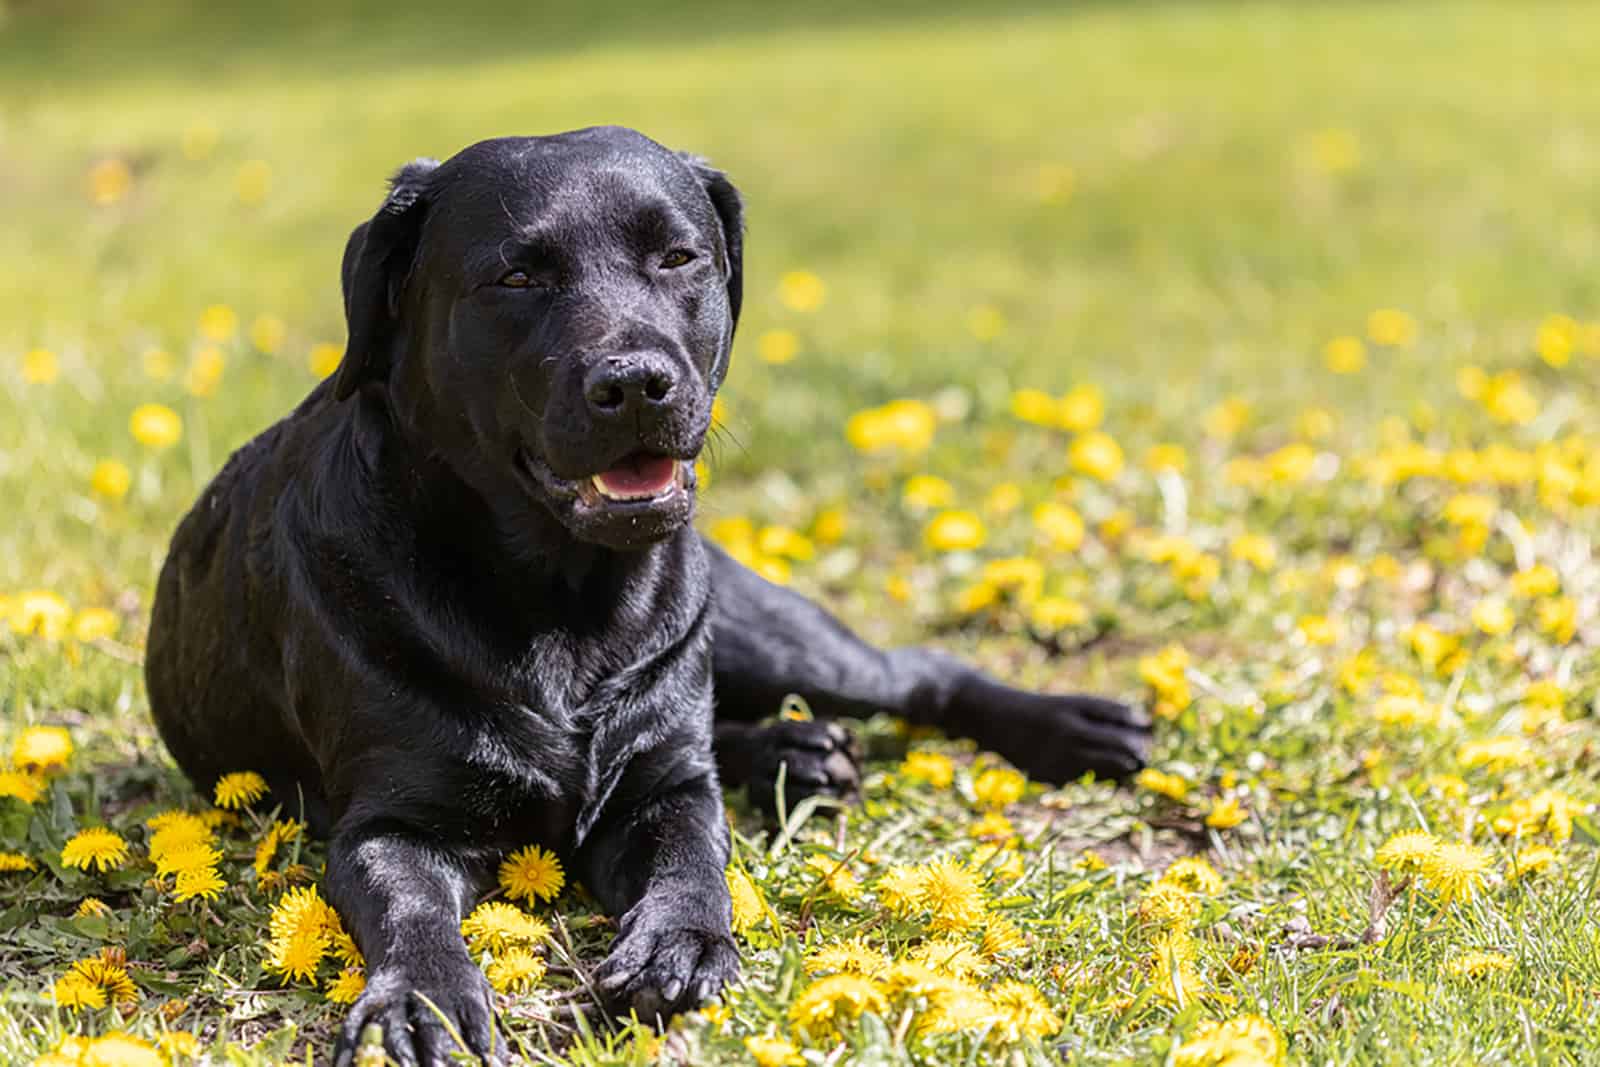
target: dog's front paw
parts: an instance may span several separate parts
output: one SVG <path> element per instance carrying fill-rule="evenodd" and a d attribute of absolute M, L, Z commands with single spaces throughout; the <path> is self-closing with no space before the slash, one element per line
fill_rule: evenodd
<path fill-rule="evenodd" d="M 684 925 L 669 912 L 658 916 L 646 915 L 627 925 L 596 975 L 596 983 L 609 1008 L 624 1017 L 630 1010 L 644 1022 L 662 1021 L 706 1002 L 739 975 L 738 952 L 729 929 L 710 929 Z"/>
<path fill-rule="evenodd" d="M 778 781 L 782 770 L 784 804 L 789 810 L 806 797 L 817 794 L 838 799 L 848 799 L 858 794 L 861 779 L 859 746 L 852 734 L 835 721 L 792 721 L 784 720 L 763 728 L 754 740 L 748 791 L 752 804 L 765 811 L 776 812 Z"/>
<path fill-rule="evenodd" d="M 1069 782 L 1091 771 L 1098 777 L 1116 780 L 1128 777 L 1143 767 L 1148 759 L 1152 737 L 1151 719 L 1144 712 L 1117 701 L 1092 696 L 1033 694 L 1022 713 L 1026 724 L 1021 740 L 1012 751 L 1001 753 L 1032 777 L 1055 784 Z"/>
<path fill-rule="evenodd" d="M 503 1059 L 495 1047 L 491 989 L 480 970 L 463 954 L 460 960 L 443 966 L 435 959 L 413 966 L 397 965 L 381 967 L 369 977 L 365 991 L 352 1008 L 342 1028 L 334 1060 L 336 1067 L 343 1067 L 354 1062 L 365 1026 L 376 1022 L 382 1029 L 385 1054 L 402 1067 L 455 1067 L 454 1053 L 474 1054 L 483 1064 L 501 1065 Z"/>

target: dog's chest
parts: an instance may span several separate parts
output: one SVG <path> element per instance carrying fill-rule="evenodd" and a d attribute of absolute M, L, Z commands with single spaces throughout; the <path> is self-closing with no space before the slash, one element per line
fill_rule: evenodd
<path fill-rule="evenodd" d="M 490 836 L 508 845 L 538 841 L 558 847 L 578 844 L 633 757 L 641 733 L 627 728 L 630 703 L 611 691 L 596 692 L 578 700 L 570 687 L 558 689 L 533 678 L 507 692 L 473 735 L 465 755 L 469 782 L 464 801 Z"/>

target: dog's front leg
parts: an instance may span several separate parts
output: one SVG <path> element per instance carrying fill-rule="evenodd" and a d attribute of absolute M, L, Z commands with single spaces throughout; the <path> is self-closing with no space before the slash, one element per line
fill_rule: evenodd
<path fill-rule="evenodd" d="M 344 1024 L 333 1063 L 338 1067 L 351 1063 L 366 1023 L 381 1024 L 386 1053 L 403 1067 L 453 1064 L 452 1051 L 472 1052 L 486 1063 L 501 1063 L 494 1051 L 491 988 L 469 955 L 459 930 L 463 910 L 476 892 L 461 856 L 389 825 L 336 827 L 329 851 L 326 885 L 329 900 L 340 914 L 365 958 L 368 984 Z"/>
<path fill-rule="evenodd" d="M 738 975 L 738 954 L 731 935 L 731 904 L 725 871 L 729 853 L 729 833 L 716 776 L 707 768 L 690 779 L 642 800 L 615 804 L 591 834 L 577 857 L 581 877 L 609 914 L 620 916 L 619 933 L 595 980 L 610 1009 L 624 1014 L 631 1009 L 642 1021 L 662 1020 L 706 1001 Z"/>

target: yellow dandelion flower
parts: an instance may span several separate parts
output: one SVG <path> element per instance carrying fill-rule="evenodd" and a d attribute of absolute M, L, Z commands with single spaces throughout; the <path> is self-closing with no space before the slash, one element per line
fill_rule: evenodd
<path fill-rule="evenodd" d="M 936 789 L 948 788 L 952 784 L 954 777 L 954 763 L 949 757 L 938 753 L 922 751 L 909 752 L 901 765 L 900 772 L 903 777 L 924 783 Z"/>
<path fill-rule="evenodd" d="M 1097 429 L 1104 419 L 1105 405 L 1103 393 L 1096 385 L 1082 384 L 1071 389 L 1058 400 L 1056 407 L 1057 424 L 1061 429 L 1074 433 L 1083 433 Z"/>
<path fill-rule="evenodd" d="M 539 945 L 550 933 L 549 925 L 509 903 L 490 900 L 479 905 L 461 922 L 461 932 L 474 953 L 486 952 L 498 953 L 514 946 L 529 947 Z"/>
<path fill-rule="evenodd" d="M 247 161 L 238 168 L 235 177 L 235 194 L 240 202 L 248 206 L 255 206 L 264 202 L 270 192 L 272 183 L 272 171 L 270 165 L 262 160 L 256 159 Z"/>
<path fill-rule="evenodd" d="M 49 385 L 56 381 L 59 375 L 59 362 L 54 352 L 44 348 L 34 348 L 25 353 L 22 360 L 21 372 L 23 380 L 30 385 Z"/>
<path fill-rule="evenodd" d="M 763 920 L 767 909 L 759 888 L 744 870 L 730 866 L 725 873 L 732 901 L 733 931 L 745 935 Z"/>
<path fill-rule="evenodd" d="M 163 451 L 177 444 L 182 436 L 183 427 L 181 417 L 172 408 L 156 403 L 147 403 L 136 407 L 130 416 L 129 429 L 135 440 L 146 447 L 156 451 Z"/>
<path fill-rule="evenodd" d="M 50 641 L 59 640 L 66 636 L 71 615 L 71 608 L 64 599 L 52 592 L 40 590 L 21 593 L 13 603 L 10 614 L 10 624 L 13 632 L 24 636 L 35 635 Z"/>
<path fill-rule="evenodd" d="M 45 787 L 45 781 L 34 773 L 0 768 L 0 798 L 11 797 L 30 805 L 38 799 Z"/>
<path fill-rule="evenodd" d="M 217 899 L 226 887 L 226 883 L 214 867 L 191 867 L 178 871 L 175 882 L 174 897 L 177 902 L 184 902 L 198 897 L 209 901 Z"/>
<path fill-rule="evenodd" d="M 1134 782 L 1139 786 L 1178 802 L 1182 802 L 1187 796 L 1189 785 L 1180 775 L 1166 773 L 1153 768 L 1146 768 L 1137 774 Z"/>
<path fill-rule="evenodd" d="M 905 958 L 909 961 L 952 978 L 965 980 L 981 975 L 988 967 L 987 961 L 966 941 L 951 935 L 928 940 L 911 950 Z"/>
<path fill-rule="evenodd" d="M 819 875 L 821 883 L 829 893 L 838 898 L 847 901 L 852 900 L 860 894 L 860 883 L 844 861 L 835 859 L 824 855 L 814 855 L 806 859 L 806 866 Z"/>
<path fill-rule="evenodd" d="M 79 960 L 73 964 L 69 973 L 102 990 L 108 1000 L 120 1004 L 133 1003 L 139 1001 L 139 991 L 124 967 L 125 958 L 121 949 L 107 947 L 97 956 Z"/>
<path fill-rule="evenodd" d="M 1124 465 L 1123 451 L 1115 439 L 1105 432 L 1096 430 L 1082 434 L 1075 439 L 1069 448 L 1068 461 L 1072 469 L 1100 481 L 1108 482 L 1113 480 L 1122 472 Z"/>
<path fill-rule="evenodd" d="M 1247 563 L 1258 571 L 1269 572 L 1277 563 L 1277 549 L 1271 538 L 1256 534 L 1242 534 L 1232 539 L 1229 545 L 1229 555 L 1233 559 Z"/>
<path fill-rule="evenodd" d="M 797 1047 L 784 1038 L 769 1034 L 764 1036 L 750 1036 L 745 1039 L 744 1045 L 757 1067 L 803 1067 L 806 1061 L 802 1058 Z"/>
<path fill-rule="evenodd" d="M 79 904 L 74 912 L 74 918 L 110 918 L 113 914 L 111 908 L 103 901 L 95 897 L 85 897 Z"/>
<path fill-rule="evenodd" d="M 133 172 L 126 162 L 117 158 L 106 158 L 98 161 L 91 166 L 87 176 L 87 191 L 90 201 L 97 206 L 109 206 L 121 201 L 133 185 Z"/>
<path fill-rule="evenodd" d="M 988 1032 L 992 1035 L 999 1020 L 998 1013 L 983 991 L 967 984 L 953 980 L 949 980 L 929 996 L 927 1008 L 917 1019 L 916 1032 L 920 1035 L 956 1034 Z"/>
<path fill-rule="evenodd" d="M 974 512 L 963 510 L 949 510 L 937 514 L 924 528 L 924 540 L 929 547 L 941 552 L 968 551 L 981 547 L 987 539 L 987 530 L 982 520 Z"/>
<path fill-rule="evenodd" d="M 937 932 L 960 932 L 983 922 L 986 909 L 986 895 L 979 873 L 960 861 L 945 858 L 919 868 L 918 875 L 920 904 L 930 913 L 929 928 Z"/>
<path fill-rule="evenodd" d="M 565 881 L 562 865 L 556 855 L 536 845 L 529 845 L 510 854 L 501 864 L 498 875 L 499 883 L 511 900 L 552 900 L 560 893 Z"/>
<path fill-rule="evenodd" d="M 162 1034 L 157 1041 L 157 1048 L 166 1055 L 171 1062 L 184 1058 L 199 1059 L 204 1050 L 199 1040 L 191 1031 L 173 1030 Z"/>
<path fill-rule="evenodd" d="M 1332 373 L 1344 375 L 1358 374 L 1366 366 L 1366 353 L 1365 346 L 1360 338 L 1348 335 L 1333 338 L 1324 345 L 1323 352 L 1324 363 Z"/>
<path fill-rule="evenodd" d="M 980 806 L 1002 808 L 1019 800 L 1023 794 L 1027 781 L 1026 776 L 1011 768 L 991 768 L 982 772 L 973 780 L 973 795 Z"/>
<path fill-rule="evenodd" d="M 166 1061 L 161 1052 L 142 1038 L 126 1033 L 113 1033 L 92 1040 L 85 1047 L 78 1062 L 80 1067 L 166 1067 Z"/>
<path fill-rule="evenodd" d="M 307 356 L 306 365 L 311 374 L 319 379 L 324 379 L 332 375 L 338 368 L 343 359 L 344 351 L 343 346 L 328 342 L 322 342 L 312 346 Z"/>
<path fill-rule="evenodd" d="M 904 918 L 920 909 L 922 898 L 922 884 L 920 872 L 917 868 L 902 866 L 892 866 L 874 883 L 874 891 L 879 901 L 890 913 Z"/>
<path fill-rule="evenodd" d="M 1471 618 L 1475 626 L 1483 633 L 1490 636 L 1499 636 L 1508 633 L 1515 624 L 1515 614 L 1505 600 L 1497 597 L 1489 597 L 1479 601 L 1472 607 Z"/>
<path fill-rule="evenodd" d="M 1497 833 L 1520 838 L 1547 831 L 1556 842 L 1568 840 L 1572 834 L 1574 817 L 1587 807 L 1571 796 L 1556 790 L 1545 789 L 1531 796 L 1516 800 L 1492 824 Z"/>
<path fill-rule="evenodd" d="M 311 980 L 327 952 L 329 939 L 328 935 L 323 929 L 308 929 L 296 930 L 284 939 L 274 939 L 269 943 L 267 957 L 263 965 L 265 969 L 277 973 L 283 981 L 294 980 Z"/>
<path fill-rule="evenodd" d="M 1178 884 L 1158 881 L 1143 893 L 1137 906 L 1137 915 L 1142 922 L 1154 927 L 1180 929 L 1185 928 L 1197 917 L 1202 906 L 1200 900 L 1187 889 Z"/>
<path fill-rule="evenodd" d="M 493 957 L 484 970 L 492 988 L 501 993 L 528 993 L 543 979 L 546 969 L 545 960 L 524 948 L 511 948 Z"/>
<path fill-rule="evenodd" d="M 1415 342 L 1418 331 L 1416 320 L 1406 312 L 1391 308 L 1381 308 L 1372 312 L 1367 318 L 1367 331 L 1369 339 L 1376 345 L 1387 347 L 1408 347 Z"/>
<path fill-rule="evenodd" d="M 1029 610 L 1029 621 L 1042 632 L 1053 633 L 1086 624 L 1091 617 L 1089 609 L 1079 601 L 1067 597 L 1047 596 L 1038 599 Z"/>
<path fill-rule="evenodd" d="M 181 1059 L 199 1059 L 205 1051 L 205 1046 L 200 1045 L 200 1039 L 188 1030 L 169 1030 L 161 1036 L 155 1039 L 155 1047 L 166 1054 L 168 1061 L 175 1062 Z"/>
<path fill-rule="evenodd" d="M 120 618 L 113 610 L 91 606 L 79 612 L 73 622 L 72 631 L 73 638 L 79 642 L 90 643 L 115 636 L 120 625 Z"/>
<path fill-rule="evenodd" d="M 1456 980 L 1477 980 L 1509 972 L 1514 968 L 1514 960 L 1500 952 L 1473 950 L 1454 957 L 1444 964 L 1443 971 L 1446 977 Z"/>
<path fill-rule="evenodd" d="M 765 331 L 757 337 L 757 355 L 763 362 L 774 365 L 781 365 L 791 362 L 799 354 L 800 342 L 798 335 L 792 330 L 778 328 Z"/>
<path fill-rule="evenodd" d="M 233 810 L 247 808 L 266 795 L 268 788 L 265 779 L 257 773 L 252 771 L 228 773 L 217 780 L 214 791 L 214 801 L 218 808 Z"/>
<path fill-rule="evenodd" d="M 1561 858 L 1554 848 L 1543 845 L 1530 845 L 1516 852 L 1511 861 L 1511 876 L 1513 881 L 1521 881 L 1558 865 Z"/>
<path fill-rule="evenodd" d="M 1047 501 L 1035 506 L 1031 516 L 1034 528 L 1041 541 L 1052 551 L 1065 553 L 1076 551 L 1082 544 L 1086 535 L 1086 527 L 1080 515 L 1070 507 L 1053 501 Z"/>
<path fill-rule="evenodd" d="M 841 506 L 832 506 L 819 510 L 814 517 L 811 526 L 811 536 L 818 543 L 825 545 L 835 544 L 844 537 L 850 526 L 850 520 L 846 509 Z"/>
<path fill-rule="evenodd" d="M 796 1032 L 808 1040 L 825 1041 L 838 1033 L 843 1026 L 864 1014 L 884 1015 L 888 1006 L 882 987 L 873 981 L 853 974 L 839 974 L 815 980 L 801 992 L 790 1005 L 789 1020 Z"/>
<path fill-rule="evenodd" d="M 1569 643 L 1576 634 L 1578 607 L 1577 602 L 1573 597 L 1559 596 L 1538 602 L 1535 607 L 1536 621 L 1540 632 L 1548 636 L 1558 643 L 1563 644 Z"/>
<path fill-rule="evenodd" d="M 1535 599 L 1555 594 L 1560 588 L 1560 579 L 1552 567 L 1541 563 L 1520 571 L 1513 575 L 1509 583 L 1510 589 L 1514 596 L 1525 599 Z"/>
<path fill-rule="evenodd" d="M 1511 769 L 1531 762 L 1534 757 L 1533 750 L 1524 737 L 1504 735 L 1468 742 L 1459 747 L 1456 754 L 1458 762 L 1466 769 L 1484 768 L 1491 774 L 1502 774 Z"/>
<path fill-rule="evenodd" d="M 1439 850 L 1440 842 L 1433 834 L 1422 831 L 1404 831 L 1391 836 L 1376 852 L 1375 861 L 1379 867 L 1405 874 L 1420 873 L 1426 862 Z"/>
<path fill-rule="evenodd" d="M 305 824 L 295 820 L 276 820 L 258 844 L 254 854 L 253 866 L 258 879 L 264 876 L 274 859 L 279 848 L 283 845 L 300 837 L 305 828 Z"/>
<path fill-rule="evenodd" d="M 846 423 L 846 437 L 854 448 L 870 454 L 893 450 L 912 453 L 924 451 L 930 446 L 936 429 L 937 417 L 931 406 L 918 400 L 898 400 L 882 406 L 857 412 Z"/>
<path fill-rule="evenodd" d="M 98 1009 L 106 1006 L 107 1000 L 105 991 L 75 972 L 70 972 L 53 983 L 51 993 L 54 1003 L 68 1009 Z"/>
<path fill-rule="evenodd" d="M 902 503 L 910 512 L 925 511 L 952 506 L 955 500 L 955 489 L 947 480 L 933 475 L 919 474 L 908 478 L 902 487 L 901 496 Z"/>
<path fill-rule="evenodd" d="M 251 344 L 263 354 L 272 355 L 279 351 L 287 334 L 287 327 L 283 320 L 271 314 L 263 314 L 256 317 L 251 326 L 250 335 Z"/>
<path fill-rule="evenodd" d="M 30 871 L 37 869 L 37 863 L 21 852 L 0 852 L 0 873 L 9 873 Z"/>
<path fill-rule="evenodd" d="M 1205 819 L 1206 826 L 1223 830 L 1236 827 L 1245 821 L 1249 816 L 1238 797 L 1234 796 L 1219 796 L 1214 799 L 1210 810 Z"/>
<path fill-rule="evenodd" d="M 364 972 L 358 968 L 346 968 L 335 978 L 328 983 L 325 993 L 325 999 L 333 1003 L 344 1005 L 353 1004 L 366 989 L 366 978 Z"/>
<path fill-rule="evenodd" d="M 1001 915 L 991 915 L 986 923 L 980 949 L 984 955 L 992 958 L 1002 956 L 1018 950 L 1025 946 L 1025 941 L 1022 933 L 1011 920 Z"/>
<path fill-rule="evenodd" d="M 987 812 L 968 828 L 968 835 L 979 840 L 1006 841 L 1014 837 L 1015 831 L 1012 821 L 999 811 L 992 810 Z"/>
<path fill-rule="evenodd" d="M 1028 1039 L 1042 1039 L 1060 1032 L 1062 1021 L 1035 987 L 1019 981 L 1006 981 L 987 992 L 988 999 L 998 1015 L 998 1024 L 989 1037 L 998 1043 L 1014 1043 Z"/>
<path fill-rule="evenodd" d="M 1485 850 L 1467 842 L 1441 843 L 1421 861 L 1421 876 L 1428 887 L 1438 893 L 1442 904 L 1449 905 L 1457 901 L 1470 901 L 1483 886 L 1487 875 L 1491 868 L 1491 857 Z"/>
<path fill-rule="evenodd" d="M 841 973 L 857 975 L 870 978 L 875 977 L 886 971 L 890 964 L 889 959 L 881 952 L 871 946 L 862 938 L 858 936 L 846 940 L 823 946 L 806 956 L 803 961 L 803 966 L 807 974 L 817 975 Z"/>
<path fill-rule="evenodd" d="M 1180 1045 L 1173 1055 L 1173 1067 L 1275 1067 L 1283 1061 L 1282 1040 L 1269 1022 L 1257 1015 L 1244 1015 L 1222 1022 L 1211 1021 L 1200 1024 L 1189 1038 Z"/>
<path fill-rule="evenodd" d="M 1031 388 L 1023 388 L 1013 392 L 1010 399 L 1010 410 L 1015 417 L 1022 421 L 1041 426 L 1054 426 L 1057 422 L 1057 403 L 1054 397 L 1042 390 Z"/>
<path fill-rule="evenodd" d="M 1300 618 L 1297 625 L 1297 631 L 1302 639 L 1310 646 L 1327 646 L 1336 643 L 1340 637 L 1339 623 L 1324 616 L 1308 615 Z"/>
<path fill-rule="evenodd" d="M 1198 950 L 1191 936 L 1183 929 L 1163 929 L 1150 938 L 1150 952 L 1145 961 L 1146 972 L 1158 995 L 1168 1002 L 1181 1006 L 1192 1001 L 1200 989 L 1200 980 L 1196 966 Z"/>
<path fill-rule="evenodd" d="M 155 864 L 158 877 L 212 869 L 222 861 L 222 853 L 205 842 L 190 842 L 178 844 L 152 851 L 152 859 Z"/>
<path fill-rule="evenodd" d="M 821 307 L 826 297 L 826 285 L 820 277 L 808 270 L 789 270 L 780 277 L 778 288 L 778 296 L 781 303 L 791 311 L 806 313 L 814 311 Z"/>
<path fill-rule="evenodd" d="M 60 727 L 46 726 L 36 726 L 23 730 L 13 745 L 11 754 L 12 762 L 20 768 L 27 771 L 42 772 L 62 769 L 73 754 L 74 748 L 68 731 Z"/>
<path fill-rule="evenodd" d="M 1222 893 L 1225 886 L 1223 879 L 1204 857 L 1187 857 L 1175 861 L 1162 876 L 1160 881 L 1170 885 L 1176 885 L 1189 891 L 1206 896 L 1216 896 Z"/>
<path fill-rule="evenodd" d="M 88 871 L 91 867 L 102 872 L 118 868 L 127 860 L 129 852 L 128 843 L 116 833 L 103 827 L 93 827 L 79 832 L 66 842 L 61 854 L 61 862 L 65 865 Z"/>
<path fill-rule="evenodd" d="M 811 539 L 791 528 L 779 525 L 763 526 L 756 536 L 756 547 L 758 552 L 770 556 L 784 557 L 798 561 L 809 561 L 815 557 L 815 546 Z"/>

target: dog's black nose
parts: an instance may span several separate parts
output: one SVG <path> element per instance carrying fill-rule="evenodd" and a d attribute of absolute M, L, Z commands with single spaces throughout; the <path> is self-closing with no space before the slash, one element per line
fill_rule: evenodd
<path fill-rule="evenodd" d="M 625 417 L 669 403 L 677 383 L 677 372 L 664 356 L 646 353 L 608 356 L 588 373 L 584 381 L 584 395 L 593 414 L 608 418 Z"/>

